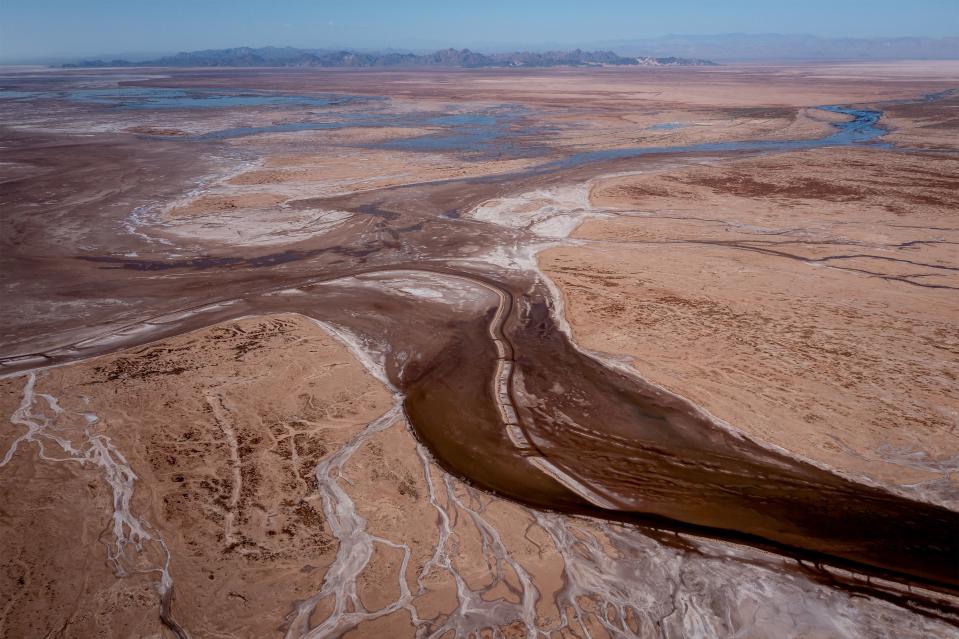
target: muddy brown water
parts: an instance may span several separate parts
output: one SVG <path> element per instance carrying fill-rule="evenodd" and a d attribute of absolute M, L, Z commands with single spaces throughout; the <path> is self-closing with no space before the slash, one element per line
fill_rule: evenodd
<path fill-rule="evenodd" d="M 685 401 L 579 351 L 556 326 L 548 292 L 532 272 L 510 271 L 480 262 L 489 248 L 535 243 L 525 231 L 481 224 L 461 216 L 471 205 L 491 197 L 607 172 L 688 160 L 694 155 L 614 159 L 553 173 L 439 182 L 303 203 L 360 212 L 357 218 L 327 236 L 274 251 L 224 250 L 214 255 L 158 246 L 124 232 L 117 221 L 131 202 L 144 197 L 142 181 L 155 165 L 166 167 L 168 177 L 188 172 L 171 143 L 154 142 L 152 157 L 139 156 L 142 142 L 109 142 L 105 174 L 129 187 L 95 200 L 96 208 L 78 194 L 90 190 L 92 164 L 71 165 L 68 158 L 88 155 L 92 142 L 56 147 L 56 157 L 17 136 L 24 159 L 43 165 L 40 173 L 6 185 L 8 195 L 21 206 L 4 221 L 17 232 L 7 236 L 7 279 L 31 286 L 8 297 L 16 305 L 47 298 L 71 301 L 84 310 L 65 312 L 45 322 L 7 322 L 5 371 L 67 362 L 148 342 L 220 321 L 256 313 L 298 312 L 348 328 L 385 350 L 391 381 L 406 395 L 405 410 L 416 433 L 446 469 L 473 484 L 532 506 L 633 522 L 653 529 L 689 532 L 753 545 L 794 557 L 959 594 L 959 513 L 851 481 L 733 434 Z M 405 300 L 365 287 L 320 283 L 349 275 L 401 269 L 427 271 L 441 277 L 460 276 L 502 291 L 510 306 L 500 329 L 510 348 L 514 368 L 510 393 L 529 446 L 517 446 L 507 434 L 492 388 L 498 358 L 488 331 L 497 309 L 467 315 L 424 300 Z M 71 338 L 138 324 L 152 317 L 219 302 L 229 304 L 98 343 Z M 532 459 L 543 459 L 604 498 L 603 508 L 541 470 Z M 83 241 L 64 248 L 50 234 L 50 223 L 76 228 Z M 123 318 L 97 307 L 95 301 L 109 297 L 123 302 Z M 70 194 L 70 207 L 43 206 L 36 194 L 46 188 L 49 203 Z M 283 287 L 301 287 L 302 295 L 272 295 Z"/>
<path fill-rule="evenodd" d="M 535 452 L 512 444 L 493 401 L 492 381 L 497 356 L 486 331 L 494 310 L 480 318 L 453 320 L 439 316 L 425 321 L 419 308 L 430 305 L 381 301 L 378 313 L 384 326 L 396 316 L 411 324 L 409 330 L 379 329 L 369 319 L 360 325 L 343 315 L 335 320 L 379 341 L 420 353 L 412 364 L 388 366 L 394 382 L 406 395 L 405 409 L 415 430 L 445 468 L 481 487 L 533 506 L 623 520 L 748 543 L 801 558 L 956 591 L 959 550 L 959 515 L 944 508 L 909 500 L 880 489 L 868 487 L 771 450 L 729 432 L 682 399 L 604 365 L 576 349 L 554 323 L 545 289 L 529 281 L 514 281 L 504 288 L 516 302 L 503 330 L 515 351 L 514 399 Z M 599 508 L 537 469 L 528 459 L 539 454 L 613 503 L 612 508 Z"/>

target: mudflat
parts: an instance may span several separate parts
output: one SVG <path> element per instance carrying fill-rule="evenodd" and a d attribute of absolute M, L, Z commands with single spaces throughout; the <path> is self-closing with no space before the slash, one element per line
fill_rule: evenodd
<path fill-rule="evenodd" d="M 409 636 L 876 636 L 952 636 L 957 628 L 957 344 L 956 94 L 959 67 L 944 62 L 655 69 L 446 70 L 191 70 L 4 73 L 0 103 L 3 143 L 4 337 L 0 485 L 5 494 L 2 636 Z"/>

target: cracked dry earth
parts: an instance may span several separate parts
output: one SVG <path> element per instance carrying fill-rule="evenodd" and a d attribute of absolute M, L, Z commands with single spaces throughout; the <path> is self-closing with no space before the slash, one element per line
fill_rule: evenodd
<path fill-rule="evenodd" d="M 29 449 L 2 458 L 2 636 L 160 637 L 174 629 L 181 636 L 319 637 L 484 636 L 522 637 L 767 635 L 784 626 L 805 637 L 833 637 L 853 629 L 878 633 L 895 626 L 903 637 L 933 636 L 949 627 L 878 600 L 855 601 L 852 595 L 830 586 L 830 572 L 790 573 L 787 560 L 755 550 L 690 537 L 679 544 L 623 525 L 532 510 L 482 493 L 443 472 L 413 437 L 390 389 L 354 357 L 359 344 L 339 342 L 319 324 L 300 315 L 287 314 L 228 322 L 142 347 L 2 382 L 2 406 L 27 430 L 3 432 L 4 450 Z M 165 628 L 155 610 L 164 607 L 171 623 Z"/>

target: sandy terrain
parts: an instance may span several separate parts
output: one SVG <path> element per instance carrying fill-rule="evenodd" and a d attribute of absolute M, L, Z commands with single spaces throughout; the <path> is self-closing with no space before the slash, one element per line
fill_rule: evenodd
<path fill-rule="evenodd" d="M 860 601 L 802 575 L 783 576 L 788 564 L 766 553 L 687 538 L 695 552 L 662 544 L 632 528 L 532 511 L 473 490 L 438 469 L 412 437 L 385 387 L 362 368 L 346 348 L 302 315 L 282 315 L 229 322 L 144 347 L 38 374 L 2 380 L 2 410 L 13 415 L 12 428 L 1 431 L 6 455 L 0 468 L 7 517 L 3 520 L 0 636 L 172 636 L 156 614 L 162 591 L 172 587 L 171 619 L 189 636 L 257 637 L 284 636 L 413 637 L 416 628 L 445 637 L 497 631 L 519 638 L 537 630 L 552 637 L 611 637 L 617 629 L 645 636 L 660 632 L 685 634 L 704 626 L 710 633 L 764 635 L 784 626 L 810 637 L 834 637 L 850 622 L 862 630 L 897 623 L 905 636 L 924 636 L 944 630 L 935 621 L 907 617 L 901 609 L 872 600 Z M 716 590 L 711 583 L 727 580 L 730 553 L 746 560 L 751 579 Z M 789 606 L 769 605 L 770 592 Z M 13 532 L 29 525 L 29 537 Z"/>
<path fill-rule="evenodd" d="M 575 336 L 586 348 L 627 355 L 643 376 L 687 397 L 743 432 L 828 466 L 956 505 L 959 446 L 956 366 L 959 361 L 957 250 L 959 223 L 955 185 L 959 179 L 959 164 L 954 160 L 863 151 L 819 151 L 596 181 L 591 190 L 591 204 L 615 217 L 587 222 L 573 234 L 582 244 L 547 250 L 540 255 L 541 268 L 561 287 Z"/>
<path fill-rule="evenodd" d="M 234 323 L 44 375 L 35 389 L 55 395 L 64 413 L 53 415 L 51 427 L 83 455 L 100 437 L 134 474 L 130 512 L 155 533 L 139 553 L 132 545 L 121 547 L 119 564 L 127 571 L 157 569 L 164 558 L 159 538 L 170 551 L 177 621 L 187 622 L 198 637 L 221 631 L 264 637 L 277 629 L 293 600 L 309 596 L 337 548 L 324 523 L 312 471 L 318 460 L 390 406 L 389 394 L 316 326 L 297 316 Z M 21 443 L 23 448 L 2 471 L 5 503 L 18 508 L 6 525 L 36 522 L 28 538 L 4 531 L 3 557 L 17 559 L 5 567 L 4 601 L 17 594 L 20 601 L 5 619 L 4 636 L 17 636 L 17 629 L 36 628 L 36 637 L 60 628 L 68 636 L 93 636 L 108 630 L 116 636 L 157 634 L 157 572 L 118 579 L 105 563 L 106 553 L 116 551 L 110 516 L 121 496 L 105 481 L 96 461 L 49 463 L 37 458 L 35 444 Z M 4 412 L 14 413 L 24 378 L 4 380 Z M 43 449 L 54 458 L 66 456 L 48 439 Z M 6 446 L 22 428 L 4 429 Z M 88 425 L 79 414 L 95 414 L 98 420 Z M 77 528 L 89 538 L 69 541 Z M 39 402 L 31 408 L 37 418 L 43 413 Z M 64 553 L 49 554 L 52 547 L 64 548 Z"/>
<path fill-rule="evenodd" d="M 957 636 L 959 607 L 941 542 L 959 509 L 959 254 L 955 98 L 918 99 L 959 85 L 956 62 L 694 68 L 449 70 L 240 69 L 4 75 L 4 85 L 112 86 L 116 78 L 151 86 L 275 89 L 295 97 L 340 92 L 352 96 L 333 105 L 133 109 L 49 99 L 0 103 L 4 323 L 3 372 L 56 365 L 0 379 L 0 541 L 0 637 L 596 637 L 887 637 Z M 788 152 L 768 146 L 627 157 L 588 152 L 733 141 L 802 141 L 829 136 L 844 116 L 814 107 L 854 103 L 882 109 L 889 134 L 865 145 Z M 889 526 L 843 526 L 870 517 Z M 622 373 L 629 366 L 660 389 Z"/>

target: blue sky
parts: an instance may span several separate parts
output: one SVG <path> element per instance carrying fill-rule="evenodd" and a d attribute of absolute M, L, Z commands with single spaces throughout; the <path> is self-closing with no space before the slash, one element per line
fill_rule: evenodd
<path fill-rule="evenodd" d="M 860 37 L 913 35 L 928 36 L 959 35 L 959 0 L 792 0 L 727 0 L 723 1 L 657 0 L 477 0 L 351 0 L 347 1 L 301 0 L 0 0 L 0 59 L 159 52 L 240 46 L 286 45 L 304 47 L 414 48 L 418 49 L 457 46 L 492 49 L 497 45 L 578 44 L 670 34 L 763 33 L 802 33 L 818 35 Z"/>

